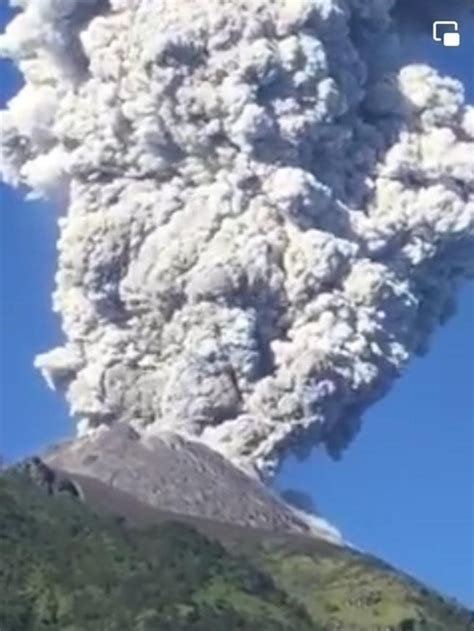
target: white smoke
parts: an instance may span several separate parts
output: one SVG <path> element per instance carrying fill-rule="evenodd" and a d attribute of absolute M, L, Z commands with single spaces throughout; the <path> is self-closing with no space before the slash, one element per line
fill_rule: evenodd
<path fill-rule="evenodd" d="M 0 40 L 1 51 L 16 62 L 27 83 L 2 114 L 3 178 L 11 184 L 25 184 L 39 195 L 67 194 L 69 210 L 62 220 L 54 308 L 62 315 L 66 344 L 36 359 L 51 386 L 64 389 L 81 431 L 126 420 L 142 431 L 179 431 L 203 440 L 237 463 L 270 475 L 288 450 L 302 455 L 318 442 L 337 456 L 358 431 L 362 412 L 387 391 L 413 354 L 424 350 L 436 325 L 451 312 L 459 280 L 472 273 L 474 230 L 474 109 L 465 105 L 462 84 L 422 65 L 397 66 L 397 30 L 387 0 L 16 0 L 23 9 Z"/>

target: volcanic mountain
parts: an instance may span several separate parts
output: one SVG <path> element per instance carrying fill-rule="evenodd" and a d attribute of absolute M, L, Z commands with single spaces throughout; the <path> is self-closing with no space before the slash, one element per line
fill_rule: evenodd
<path fill-rule="evenodd" d="M 191 463 L 196 452 L 177 441 L 165 445 L 161 440 L 152 455 L 126 427 L 114 437 L 125 475 L 117 475 L 116 460 L 95 458 L 98 446 L 85 440 L 63 446 L 46 456 L 48 462 L 66 463 L 65 454 L 71 457 L 72 473 L 55 469 L 37 457 L 9 469 L 0 478 L 0 628 L 4 631 L 227 631 L 461 631 L 474 629 L 474 614 L 377 559 L 310 533 L 283 503 L 241 472 L 224 470 L 217 459 L 200 453 L 199 466 Z M 162 475 L 158 455 L 167 469 L 173 454 L 176 461 L 174 479 Z M 210 483 L 214 466 L 225 480 L 215 491 Z M 204 512 L 200 504 L 202 492 L 208 495 Z M 153 456 L 158 462 L 151 466 L 148 459 Z"/>

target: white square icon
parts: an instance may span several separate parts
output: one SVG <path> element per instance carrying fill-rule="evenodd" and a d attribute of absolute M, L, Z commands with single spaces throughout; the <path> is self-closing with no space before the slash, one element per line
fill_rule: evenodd
<path fill-rule="evenodd" d="M 443 34 L 443 45 L 447 47 L 456 47 L 460 46 L 460 34 L 457 32 L 448 32 Z"/>
<path fill-rule="evenodd" d="M 445 47 L 460 47 L 460 36 L 458 23 L 454 21 L 437 21 L 433 23 L 433 39 L 438 42 L 442 42 Z M 446 30 L 441 36 L 440 31 L 440 27 L 451 27 L 452 30 Z"/>

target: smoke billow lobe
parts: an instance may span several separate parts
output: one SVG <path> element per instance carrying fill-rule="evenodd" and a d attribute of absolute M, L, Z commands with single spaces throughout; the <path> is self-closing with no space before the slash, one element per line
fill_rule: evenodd
<path fill-rule="evenodd" d="M 85 21 L 78 1 L 22 0 L 23 12 L 12 22 L 0 42 L 1 50 L 18 64 L 27 83 L 3 113 L 3 179 L 47 196 L 62 186 L 69 198 L 67 216 L 62 219 L 54 309 L 61 314 L 67 342 L 35 360 L 52 387 L 64 389 L 81 434 L 115 422 L 130 421 L 140 432 L 176 431 L 199 438 L 237 463 L 270 475 L 288 450 L 301 454 L 318 442 L 337 456 L 358 430 L 363 410 L 386 392 L 413 354 L 422 351 L 437 324 L 452 307 L 458 282 L 471 273 L 474 224 L 474 111 L 464 103 L 462 84 L 422 65 L 397 66 L 398 19 L 393 20 L 391 2 L 348 0 L 226 0 L 112 0 L 108 3 L 90 0 Z M 62 28 L 65 4 L 68 8 L 68 29 Z"/>

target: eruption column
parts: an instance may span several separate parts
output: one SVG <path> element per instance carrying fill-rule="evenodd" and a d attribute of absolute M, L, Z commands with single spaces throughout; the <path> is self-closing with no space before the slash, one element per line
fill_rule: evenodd
<path fill-rule="evenodd" d="M 462 85 L 427 66 L 397 64 L 398 31 L 389 2 L 346 0 L 109 0 L 17 0 L 22 9 L 0 40 L 1 51 L 19 66 L 26 83 L 2 114 L 3 179 L 13 185 L 26 184 L 34 194 L 66 197 L 68 213 L 62 218 L 54 309 L 61 314 L 66 342 L 35 361 L 52 387 L 64 390 L 81 434 L 112 423 L 129 422 L 141 432 L 174 431 L 201 439 L 240 465 L 270 476 L 288 450 L 303 455 L 318 442 L 336 456 L 354 438 L 366 407 L 386 393 L 413 354 L 424 351 L 435 326 L 452 311 L 458 281 L 472 273 L 474 222 L 474 109 L 465 105 Z"/>

